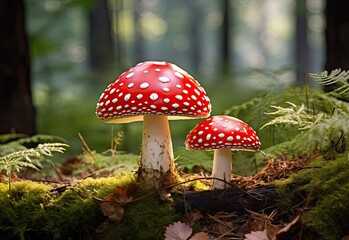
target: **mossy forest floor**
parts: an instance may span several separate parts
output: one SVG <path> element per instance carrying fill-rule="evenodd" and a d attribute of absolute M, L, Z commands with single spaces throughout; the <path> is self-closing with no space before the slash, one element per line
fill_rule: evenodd
<path fill-rule="evenodd" d="M 225 114 L 240 118 L 253 125 L 262 141 L 263 152 L 256 153 L 252 156 L 234 152 L 233 170 L 237 165 L 246 166 L 248 161 L 255 164 L 257 171 L 246 176 L 233 175 L 231 181 L 232 188 L 246 194 L 249 190 L 263 186 L 272 186 L 276 193 L 275 197 L 267 207 L 256 211 L 246 208 L 223 212 L 203 211 L 188 203 L 185 197 L 188 192 L 193 191 L 200 194 L 209 189 L 212 179 L 206 178 L 210 173 L 212 154 L 201 151 L 187 151 L 182 149 L 176 152 L 178 166 L 183 166 L 180 175 L 182 183 L 178 185 L 146 192 L 139 189 L 135 174 L 139 156 L 118 152 L 113 148 L 106 154 L 101 154 L 91 151 L 85 142 L 83 155 L 67 159 L 58 166 L 37 157 L 41 154 L 50 155 L 51 150 L 39 144 L 60 141 L 46 136 L 35 136 L 28 138 L 18 137 L 0 142 L 0 239 L 102 239 L 165 239 L 169 240 L 190 239 L 258 239 L 262 240 L 277 239 L 349 239 L 349 103 L 318 90 L 289 89 L 279 94 L 268 94 L 227 110 Z M 241 193 L 238 202 L 243 204 L 246 200 Z M 263 197 L 262 193 L 250 197 L 256 199 Z M 49 145 L 58 151 L 57 145 Z M 40 169 L 53 171 L 35 171 Z M 8 172 L 12 172 L 11 179 Z"/>
<path fill-rule="evenodd" d="M 198 191 L 207 190 L 210 180 L 202 180 L 203 175 L 191 174 L 183 174 L 182 180 L 200 178 L 201 180 L 184 183 L 173 188 L 146 193 L 137 190 L 134 173 L 120 173 L 116 176 L 91 178 L 54 183 L 14 179 L 10 193 L 8 183 L 0 183 L 0 231 L 1 239 L 164 239 L 167 227 L 171 226 L 181 232 L 183 229 L 173 224 L 179 221 L 190 227 L 194 233 L 205 233 L 204 239 L 339 239 L 348 234 L 349 186 L 348 152 L 346 151 L 335 159 L 325 159 L 322 155 L 295 159 L 286 159 L 282 156 L 269 160 L 263 170 L 250 177 L 233 176 L 231 183 L 244 190 L 262 185 L 275 184 L 279 196 L 274 206 L 256 213 L 246 209 L 236 212 L 201 213 L 192 206 L 186 205 L 182 195 L 189 191 Z M 176 239 L 189 239 L 187 238 L 172 238 Z"/>

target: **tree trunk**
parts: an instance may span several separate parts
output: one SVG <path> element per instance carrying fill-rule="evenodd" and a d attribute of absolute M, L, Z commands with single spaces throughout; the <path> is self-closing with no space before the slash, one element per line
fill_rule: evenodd
<path fill-rule="evenodd" d="M 306 1 L 302 0 L 297 0 L 296 3 L 296 59 L 296 82 L 297 86 L 303 86 L 304 84 L 304 75 L 309 72 L 309 48 L 307 42 L 307 27 L 306 12 L 307 10 L 306 5 Z"/>
<path fill-rule="evenodd" d="M 99 1 L 94 1 L 95 5 L 89 15 L 89 24 L 90 54 L 90 65 L 93 69 L 102 71 L 110 67 L 113 61 L 114 57 L 114 50 L 111 35 L 111 27 L 109 15 L 106 0 L 97 0 Z"/>
<path fill-rule="evenodd" d="M 13 0 L 9 1 L 0 1 L 0 114 L 0 133 L 8 133 L 13 132 L 29 134 L 30 135 L 35 133 L 35 110 L 32 102 L 30 80 L 30 60 L 27 37 L 25 29 L 25 19 L 24 4 L 23 0 Z"/>
<path fill-rule="evenodd" d="M 340 0 L 334 1 L 327 0 L 327 5 L 325 11 L 327 27 L 325 31 L 327 49 L 326 50 L 326 59 L 325 68 L 328 72 L 337 68 L 341 68 L 344 70 L 349 70 L 349 13 L 349 1 L 344 0 Z M 332 89 L 332 86 L 326 86 L 324 90 L 329 91 Z"/>
<path fill-rule="evenodd" d="M 221 49 L 222 63 L 221 61 L 222 66 L 221 67 L 223 76 L 227 76 L 229 74 L 230 70 L 230 1 L 228 0 L 224 0 L 223 3 L 223 10 L 222 8 L 223 13 L 222 34 L 222 44 Z M 229 79 L 225 77 L 221 79 Z"/>

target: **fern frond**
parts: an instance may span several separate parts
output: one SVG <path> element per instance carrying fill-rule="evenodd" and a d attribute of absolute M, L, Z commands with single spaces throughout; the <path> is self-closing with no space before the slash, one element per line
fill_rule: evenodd
<path fill-rule="evenodd" d="M 27 149 L 11 153 L 4 156 L 0 157 L 0 172 L 3 171 L 8 175 L 14 171 L 19 172 L 23 168 L 30 168 L 38 170 L 37 166 L 32 162 L 35 160 L 40 160 L 44 156 L 52 156 L 52 152 L 58 152 L 63 153 L 68 145 L 61 143 L 43 143 L 45 144 L 40 144 L 35 148 Z"/>
<path fill-rule="evenodd" d="M 348 81 L 349 77 L 349 71 L 341 70 L 340 68 L 332 71 L 329 75 L 327 71 L 325 71 L 317 73 L 308 73 L 308 76 L 315 81 L 323 85 L 337 85 L 333 91 L 333 93 L 335 93 L 339 95 L 342 95 L 349 92 L 349 85 Z"/>
<path fill-rule="evenodd" d="M 271 106 L 271 107 L 277 110 L 273 112 L 268 112 L 264 114 L 270 115 L 274 115 L 278 116 L 267 123 L 263 125 L 260 129 L 262 129 L 267 126 L 282 124 L 286 124 L 298 126 L 300 130 L 302 130 L 310 128 L 314 125 L 319 123 L 319 122 L 323 121 L 326 116 L 323 112 L 315 115 L 308 109 L 306 109 L 303 103 L 298 107 L 298 106 L 291 102 L 287 102 L 291 107 Z"/>

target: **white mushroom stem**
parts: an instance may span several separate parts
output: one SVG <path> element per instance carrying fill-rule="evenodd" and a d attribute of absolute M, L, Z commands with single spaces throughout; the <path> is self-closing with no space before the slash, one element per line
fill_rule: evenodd
<path fill-rule="evenodd" d="M 229 182 L 231 178 L 232 166 L 232 162 L 231 164 L 232 158 L 232 152 L 230 148 L 223 148 L 221 149 L 215 149 L 214 152 L 213 167 L 212 172 L 212 176 L 226 181 Z M 228 185 L 224 182 L 219 180 L 213 180 L 213 183 L 212 188 L 215 189 L 223 189 Z"/>
<path fill-rule="evenodd" d="M 143 122 L 143 134 L 142 143 L 141 164 L 141 168 L 149 170 L 149 169 L 154 170 L 165 173 L 170 170 L 173 163 L 173 151 L 169 125 L 167 116 L 151 115 L 144 115 Z"/>

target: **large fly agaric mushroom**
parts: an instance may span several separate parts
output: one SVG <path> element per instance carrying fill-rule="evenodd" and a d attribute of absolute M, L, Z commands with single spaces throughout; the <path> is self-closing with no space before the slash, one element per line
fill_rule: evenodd
<path fill-rule="evenodd" d="M 187 149 L 204 150 L 214 150 L 214 158 L 213 163 L 212 176 L 229 182 L 230 180 L 232 168 L 232 150 L 255 151 L 259 149 L 261 144 L 255 131 L 246 123 L 236 118 L 228 116 L 214 116 L 201 122 L 194 127 L 187 136 L 185 144 Z M 221 189 L 225 188 L 226 184 L 224 181 L 214 180 L 213 181 L 212 189 Z"/>
<path fill-rule="evenodd" d="M 185 71 L 174 64 L 162 61 L 147 61 L 136 65 L 122 74 L 112 83 L 107 88 L 101 96 L 97 105 L 96 112 L 97 117 L 104 122 L 109 123 L 127 123 L 137 121 L 143 121 L 143 134 L 141 150 L 141 162 L 138 177 L 148 183 L 155 188 L 159 178 L 164 178 L 165 174 L 170 174 L 166 177 L 173 177 L 174 169 L 174 164 L 172 144 L 168 120 L 178 119 L 204 118 L 210 116 L 211 106 L 210 101 L 204 90 L 196 80 Z"/>

